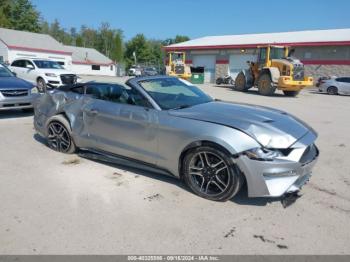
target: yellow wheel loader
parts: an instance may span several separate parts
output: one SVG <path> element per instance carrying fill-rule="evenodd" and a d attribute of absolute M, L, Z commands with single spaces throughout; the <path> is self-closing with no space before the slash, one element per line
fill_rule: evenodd
<path fill-rule="evenodd" d="M 180 78 L 187 80 L 191 78 L 191 71 L 190 66 L 186 65 L 186 54 L 183 52 L 170 52 L 166 54 L 168 55 L 167 56 L 166 75 L 179 77 Z"/>
<path fill-rule="evenodd" d="M 305 87 L 313 86 L 313 78 L 311 77 L 305 76 L 304 70 L 304 66 L 301 61 L 291 56 L 291 52 L 289 52 L 289 48 L 285 46 L 277 46 L 269 45 L 267 46 L 262 46 L 258 47 L 258 54 L 257 61 L 248 61 L 249 69 L 243 70 L 236 77 L 234 89 L 238 91 L 246 91 L 253 87 L 257 87 L 260 94 L 267 96 L 274 94 L 276 89 L 282 90 L 285 95 L 295 97 Z"/>

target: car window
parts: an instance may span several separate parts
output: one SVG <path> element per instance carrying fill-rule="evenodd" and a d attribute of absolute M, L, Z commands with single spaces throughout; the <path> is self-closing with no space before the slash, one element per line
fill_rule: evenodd
<path fill-rule="evenodd" d="M 26 67 L 26 63 L 25 60 L 18 60 L 14 61 L 11 65 L 11 66 L 16 67 L 24 67 L 22 68 Z"/>
<path fill-rule="evenodd" d="M 186 81 L 181 79 L 175 78 L 156 78 L 158 79 L 142 80 L 139 83 L 156 102 L 163 110 L 175 109 L 192 106 L 213 101 L 213 99 L 207 95 L 198 88 Z"/>
<path fill-rule="evenodd" d="M 338 82 L 347 82 L 347 78 L 345 77 L 340 77 L 335 80 Z"/>
<path fill-rule="evenodd" d="M 151 107 L 149 102 L 136 90 L 129 87 L 116 84 L 91 84 L 86 87 L 86 94 L 91 96 L 96 99 L 117 103 L 133 105 L 141 106 L 146 107 Z"/>

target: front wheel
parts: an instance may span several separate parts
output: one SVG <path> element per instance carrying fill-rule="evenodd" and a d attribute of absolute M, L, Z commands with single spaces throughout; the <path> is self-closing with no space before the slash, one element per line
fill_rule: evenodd
<path fill-rule="evenodd" d="M 71 135 L 71 130 L 70 125 L 66 118 L 60 115 L 58 115 L 53 117 L 49 120 L 49 124 L 47 126 L 47 137 L 48 146 L 52 149 L 59 152 L 63 153 L 70 154 L 74 153 L 76 151 L 76 147 Z"/>
<path fill-rule="evenodd" d="M 242 175 L 229 156 L 224 152 L 213 147 L 203 146 L 190 151 L 184 158 L 183 167 L 183 176 L 185 182 L 192 191 L 199 196 L 214 201 L 227 201 L 237 194 L 242 185 L 243 181 Z"/>
<path fill-rule="evenodd" d="M 299 91 L 283 91 L 284 95 L 290 97 L 295 97 L 301 92 Z"/>
<path fill-rule="evenodd" d="M 258 84 L 258 90 L 261 95 L 268 96 L 273 95 L 276 89 L 276 88 L 273 84 L 270 75 L 266 73 L 264 73 L 259 77 Z"/>
<path fill-rule="evenodd" d="M 327 92 L 329 95 L 337 95 L 338 94 L 338 90 L 337 87 L 333 86 L 329 86 L 331 87 L 328 87 Z"/>

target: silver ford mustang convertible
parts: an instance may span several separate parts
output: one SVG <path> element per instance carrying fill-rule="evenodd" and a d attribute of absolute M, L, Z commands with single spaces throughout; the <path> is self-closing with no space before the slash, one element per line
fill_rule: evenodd
<path fill-rule="evenodd" d="M 138 168 L 146 168 L 183 179 L 189 188 L 198 195 L 211 200 L 222 201 L 230 199 L 239 191 L 243 184 L 247 183 L 249 197 L 277 197 L 298 191 L 308 181 L 319 154 L 318 150 L 314 143 L 317 137 L 316 132 L 306 124 L 285 112 L 259 106 L 216 101 L 188 82 L 181 79 L 163 76 L 130 79 L 124 84 L 88 82 L 59 88 L 40 97 L 35 105 L 34 125 L 38 133 L 47 139 L 48 146 L 54 150 L 64 153 L 85 152 L 113 161 L 130 164 Z"/>

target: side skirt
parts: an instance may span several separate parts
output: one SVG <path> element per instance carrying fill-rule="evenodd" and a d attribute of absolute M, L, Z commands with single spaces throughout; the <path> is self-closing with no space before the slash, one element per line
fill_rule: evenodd
<path fill-rule="evenodd" d="M 129 158 L 97 150 L 89 149 L 80 149 L 78 153 L 78 155 L 84 158 L 115 164 L 132 168 L 160 174 L 172 177 L 177 177 L 165 169 L 163 169 L 158 167 L 154 165 Z"/>

